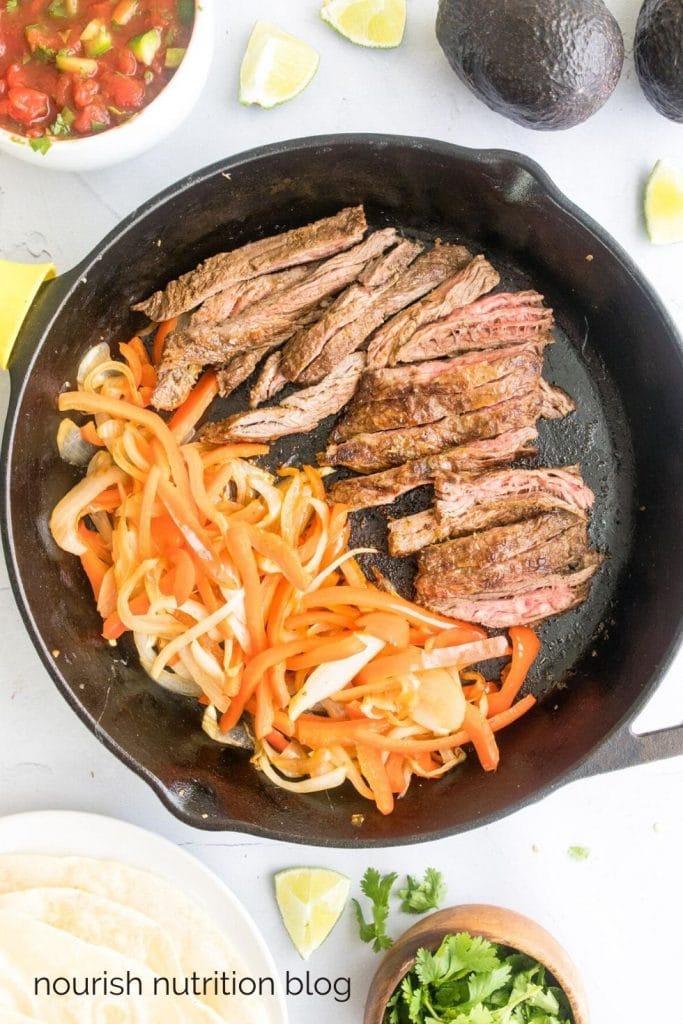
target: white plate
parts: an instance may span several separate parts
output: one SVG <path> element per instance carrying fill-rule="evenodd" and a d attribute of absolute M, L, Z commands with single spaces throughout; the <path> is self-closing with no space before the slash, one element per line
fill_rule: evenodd
<path fill-rule="evenodd" d="M 288 1013 L 274 960 L 253 919 L 228 887 L 196 859 L 169 841 L 151 832 L 119 820 L 99 815 L 66 811 L 45 811 L 19 814 L 0 818 L 0 853 L 46 854 L 56 856 L 72 855 L 115 860 L 142 870 L 151 871 L 172 884 L 201 907 L 226 934 L 239 937 L 240 951 L 253 976 L 273 977 L 276 989 L 275 996 L 266 1000 L 269 1024 L 287 1024 Z"/>

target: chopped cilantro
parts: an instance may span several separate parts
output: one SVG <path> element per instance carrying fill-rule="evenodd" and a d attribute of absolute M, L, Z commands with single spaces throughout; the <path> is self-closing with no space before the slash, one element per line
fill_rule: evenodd
<path fill-rule="evenodd" d="M 361 889 L 363 893 L 371 902 L 372 921 L 365 921 L 363 910 L 358 900 L 352 901 L 358 923 L 362 942 L 372 943 L 374 952 L 380 952 L 389 948 L 393 945 L 393 941 L 386 932 L 386 924 L 389 912 L 389 899 L 397 876 L 396 872 L 382 876 L 378 870 L 373 868 L 368 868 L 361 882 Z"/>
<path fill-rule="evenodd" d="M 568 853 L 571 858 L 578 861 L 582 861 L 588 859 L 591 853 L 590 848 L 583 846 L 576 845 L 568 847 Z"/>
<path fill-rule="evenodd" d="M 5 10 L 8 12 L 12 11 L 18 8 L 19 4 L 19 0 L 6 0 Z"/>
<path fill-rule="evenodd" d="M 424 949 L 418 950 L 415 966 L 403 979 L 387 1004 L 383 1024 L 569 1024 L 570 1012 L 566 997 L 547 977 L 545 968 L 532 959 L 489 942 L 482 937 L 459 933 L 447 936 L 435 952 Z"/>
<path fill-rule="evenodd" d="M 56 136 L 69 135 L 71 131 L 71 127 L 75 119 L 75 115 L 68 107 L 64 107 L 58 115 L 49 130 L 51 135 Z"/>
<path fill-rule="evenodd" d="M 33 51 L 33 56 L 37 59 L 45 63 L 48 63 L 54 60 L 56 56 L 56 51 L 52 48 L 41 45 L 37 45 Z"/>
<path fill-rule="evenodd" d="M 105 123 L 93 120 L 91 123 L 91 128 L 93 132 L 101 131 L 107 128 L 107 126 Z"/>
<path fill-rule="evenodd" d="M 51 147 L 52 144 L 49 138 L 45 136 L 40 136 L 42 137 L 29 139 L 29 144 L 32 150 L 45 155 Z"/>
<path fill-rule="evenodd" d="M 433 868 L 427 868 L 421 882 L 408 874 L 405 887 L 397 893 L 402 901 L 401 909 L 405 912 L 420 914 L 432 909 L 438 909 L 445 899 L 447 892 L 447 887 L 442 874 Z"/>
<path fill-rule="evenodd" d="M 53 17 L 64 18 L 68 16 L 64 5 L 63 0 L 55 0 L 48 6 L 48 14 Z"/>

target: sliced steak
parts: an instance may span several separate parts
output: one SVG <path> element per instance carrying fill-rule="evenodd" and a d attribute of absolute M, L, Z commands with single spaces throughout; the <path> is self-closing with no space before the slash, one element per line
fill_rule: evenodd
<path fill-rule="evenodd" d="M 173 281 L 146 300 L 135 305 L 133 309 L 144 313 L 153 321 L 165 320 L 196 307 L 205 300 L 237 283 L 294 266 L 328 258 L 359 243 L 364 236 L 367 226 L 363 206 L 343 209 L 336 215 L 290 231 L 253 242 L 232 251 L 211 257 L 202 263 L 194 270 Z"/>
<path fill-rule="evenodd" d="M 540 391 L 537 387 L 532 391 L 487 408 L 459 415 L 450 415 L 436 422 L 409 428 L 359 434 L 342 443 L 330 445 L 320 458 L 323 465 L 347 466 L 360 472 L 370 473 L 401 465 L 407 460 L 420 458 L 466 442 L 495 437 L 506 431 L 534 427 L 541 411 Z"/>
<path fill-rule="evenodd" d="M 582 481 L 578 467 L 563 469 L 510 469 L 490 472 L 482 475 L 435 475 L 435 504 L 433 509 L 395 520 L 389 524 L 389 552 L 395 557 L 407 555 L 430 544 L 497 526 L 505 526 L 555 510 L 567 511 L 583 517 L 594 502 L 594 494 Z"/>
<path fill-rule="evenodd" d="M 457 308 L 467 305 L 483 294 L 492 290 L 500 281 L 500 275 L 483 256 L 477 256 L 472 262 L 419 301 L 392 318 L 372 337 L 368 349 L 368 365 L 372 368 L 395 364 L 396 354 L 421 326 L 449 315 Z"/>
<path fill-rule="evenodd" d="M 210 323 L 216 324 L 225 321 L 229 317 L 238 314 L 251 305 L 304 279 L 317 269 L 318 262 L 294 267 L 275 273 L 265 275 L 235 284 L 212 296 L 194 311 L 190 320 L 190 327 Z"/>
<path fill-rule="evenodd" d="M 416 258 L 389 288 L 383 289 L 356 319 L 339 330 L 326 343 L 320 354 L 303 370 L 298 379 L 304 383 L 316 383 L 349 353 L 362 347 L 373 332 L 387 320 L 446 280 L 471 261 L 471 254 L 464 247 L 449 245 L 437 244 L 431 250 Z"/>
<path fill-rule="evenodd" d="M 321 385 L 299 391 L 284 400 L 280 405 L 235 415 L 220 423 L 212 423 L 205 426 L 200 434 L 204 442 L 219 444 L 232 441 L 271 441 L 287 435 L 306 432 L 315 429 L 323 419 L 336 413 L 346 404 L 356 387 L 364 366 L 365 355 L 359 353 L 351 355 Z"/>
<path fill-rule="evenodd" d="M 282 371 L 288 381 L 296 381 L 303 371 L 318 357 L 327 343 L 341 330 L 369 311 L 400 274 L 419 254 L 423 248 L 419 243 L 403 240 L 393 250 L 373 261 L 359 277 L 358 283 L 353 284 L 334 301 L 325 315 L 314 325 L 307 330 L 297 334 L 285 347 L 282 358 Z"/>
<path fill-rule="evenodd" d="M 254 409 L 265 402 L 272 400 L 288 382 L 281 370 L 282 350 L 276 350 L 266 359 L 256 381 L 250 390 L 249 397 L 249 408 Z"/>
<path fill-rule="evenodd" d="M 474 472 L 496 465 L 514 461 L 519 458 L 536 454 L 534 443 L 537 438 L 537 432 L 532 426 L 519 430 L 506 432 L 495 438 L 474 442 L 448 449 L 444 452 L 418 459 L 380 473 L 335 482 L 329 490 L 330 499 L 356 508 L 371 507 L 389 504 L 401 495 L 431 482 L 437 472 Z"/>
<path fill-rule="evenodd" d="M 462 597 L 455 593 L 445 591 L 427 599 L 418 591 L 418 599 L 434 612 L 470 622 L 476 622 L 493 629 L 501 629 L 520 624 L 532 624 L 550 616 L 560 614 L 582 604 L 588 596 L 590 580 L 605 559 L 597 553 L 588 552 L 581 567 L 571 572 L 544 576 L 536 586 L 521 592 L 498 595 L 485 594 Z"/>
<path fill-rule="evenodd" d="M 297 318 L 303 313 L 319 305 L 321 301 L 348 286 L 362 271 L 369 261 L 396 243 L 397 233 L 393 228 L 374 233 L 358 245 L 325 261 L 308 277 L 273 296 L 263 299 L 243 312 L 219 325 L 200 325 L 185 332 L 183 351 L 185 359 L 206 364 L 224 361 L 228 357 L 247 348 L 263 347 L 273 336 L 282 334 L 288 330 L 293 334 L 298 327 Z"/>
<path fill-rule="evenodd" d="M 548 419 L 560 419 L 575 411 L 577 405 L 572 398 L 560 388 L 549 383 L 545 380 L 541 380 L 541 389 L 543 401 L 542 416 Z"/>
<path fill-rule="evenodd" d="M 535 349 L 519 347 L 494 358 L 494 353 L 476 353 L 483 358 L 474 361 L 466 356 L 430 365 L 430 374 L 416 374 L 413 367 L 371 372 L 365 375 L 356 395 L 345 416 L 336 427 L 331 438 L 334 442 L 348 439 L 356 434 L 433 422 L 452 413 L 461 413 L 487 407 L 539 386 L 544 357 Z"/>
<path fill-rule="evenodd" d="M 545 344 L 552 342 L 551 330 L 554 323 L 553 311 L 544 306 L 543 296 L 533 291 L 511 293 L 500 293 L 483 297 L 443 318 L 419 329 L 396 352 L 396 362 L 411 362 L 448 356 L 461 351 L 492 348 L 535 341 Z"/>

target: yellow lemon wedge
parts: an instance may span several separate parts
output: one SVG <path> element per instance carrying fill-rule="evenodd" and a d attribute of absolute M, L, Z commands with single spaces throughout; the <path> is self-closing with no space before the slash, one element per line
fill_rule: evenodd
<path fill-rule="evenodd" d="M 301 957 L 305 960 L 324 942 L 339 919 L 348 901 L 350 882 L 347 877 L 333 870 L 321 868 L 298 867 L 284 870 L 275 875 L 275 890 L 277 902 L 284 925 Z"/>
<path fill-rule="evenodd" d="M 257 21 L 250 38 L 241 67 L 239 100 L 244 105 L 256 104 L 266 108 L 270 108 L 294 98 L 305 89 L 316 73 L 319 63 L 319 55 L 315 49 L 301 40 L 263 21 Z"/>
<path fill-rule="evenodd" d="M 648 180 L 645 191 L 644 211 L 648 234 L 652 243 L 658 245 L 665 245 L 683 241 L 683 173 L 675 167 L 661 159 L 656 164 Z"/>
<path fill-rule="evenodd" d="M 406 0 L 324 0 L 320 12 L 322 18 L 348 40 L 358 45 L 375 48 L 391 48 L 399 46 L 403 39 L 407 15 Z"/>

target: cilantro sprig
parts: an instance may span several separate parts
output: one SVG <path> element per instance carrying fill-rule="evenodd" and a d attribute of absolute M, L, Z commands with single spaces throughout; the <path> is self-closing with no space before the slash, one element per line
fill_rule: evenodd
<path fill-rule="evenodd" d="M 359 927 L 360 935 L 363 942 L 372 943 L 372 947 L 375 952 L 380 952 L 389 948 L 393 945 L 393 941 L 387 933 L 386 928 L 389 912 L 389 901 L 392 889 L 398 877 L 396 873 L 390 873 L 383 875 L 376 869 L 368 867 L 361 881 L 361 889 L 363 893 L 371 902 L 371 920 L 366 921 L 363 909 L 357 899 L 352 901 Z"/>
<path fill-rule="evenodd" d="M 570 1012 L 564 993 L 550 982 L 544 967 L 529 957 L 506 949 L 477 936 L 463 932 L 447 936 L 435 953 L 423 948 L 418 951 L 414 968 L 405 976 L 388 1003 L 384 1020 L 385 1024 L 569 1024 Z"/>
<path fill-rule="evenodd" d="M 407 913 L 421 914 L 433 909 L 438 909 L 445 900 L 447 893 L 447 886 L 441 873 L 433 868 L 427 868 L 421 881 L 408 875 L 405 887 L 399 891 L 398 895 L 402 901 L 401 910 Z"/>

